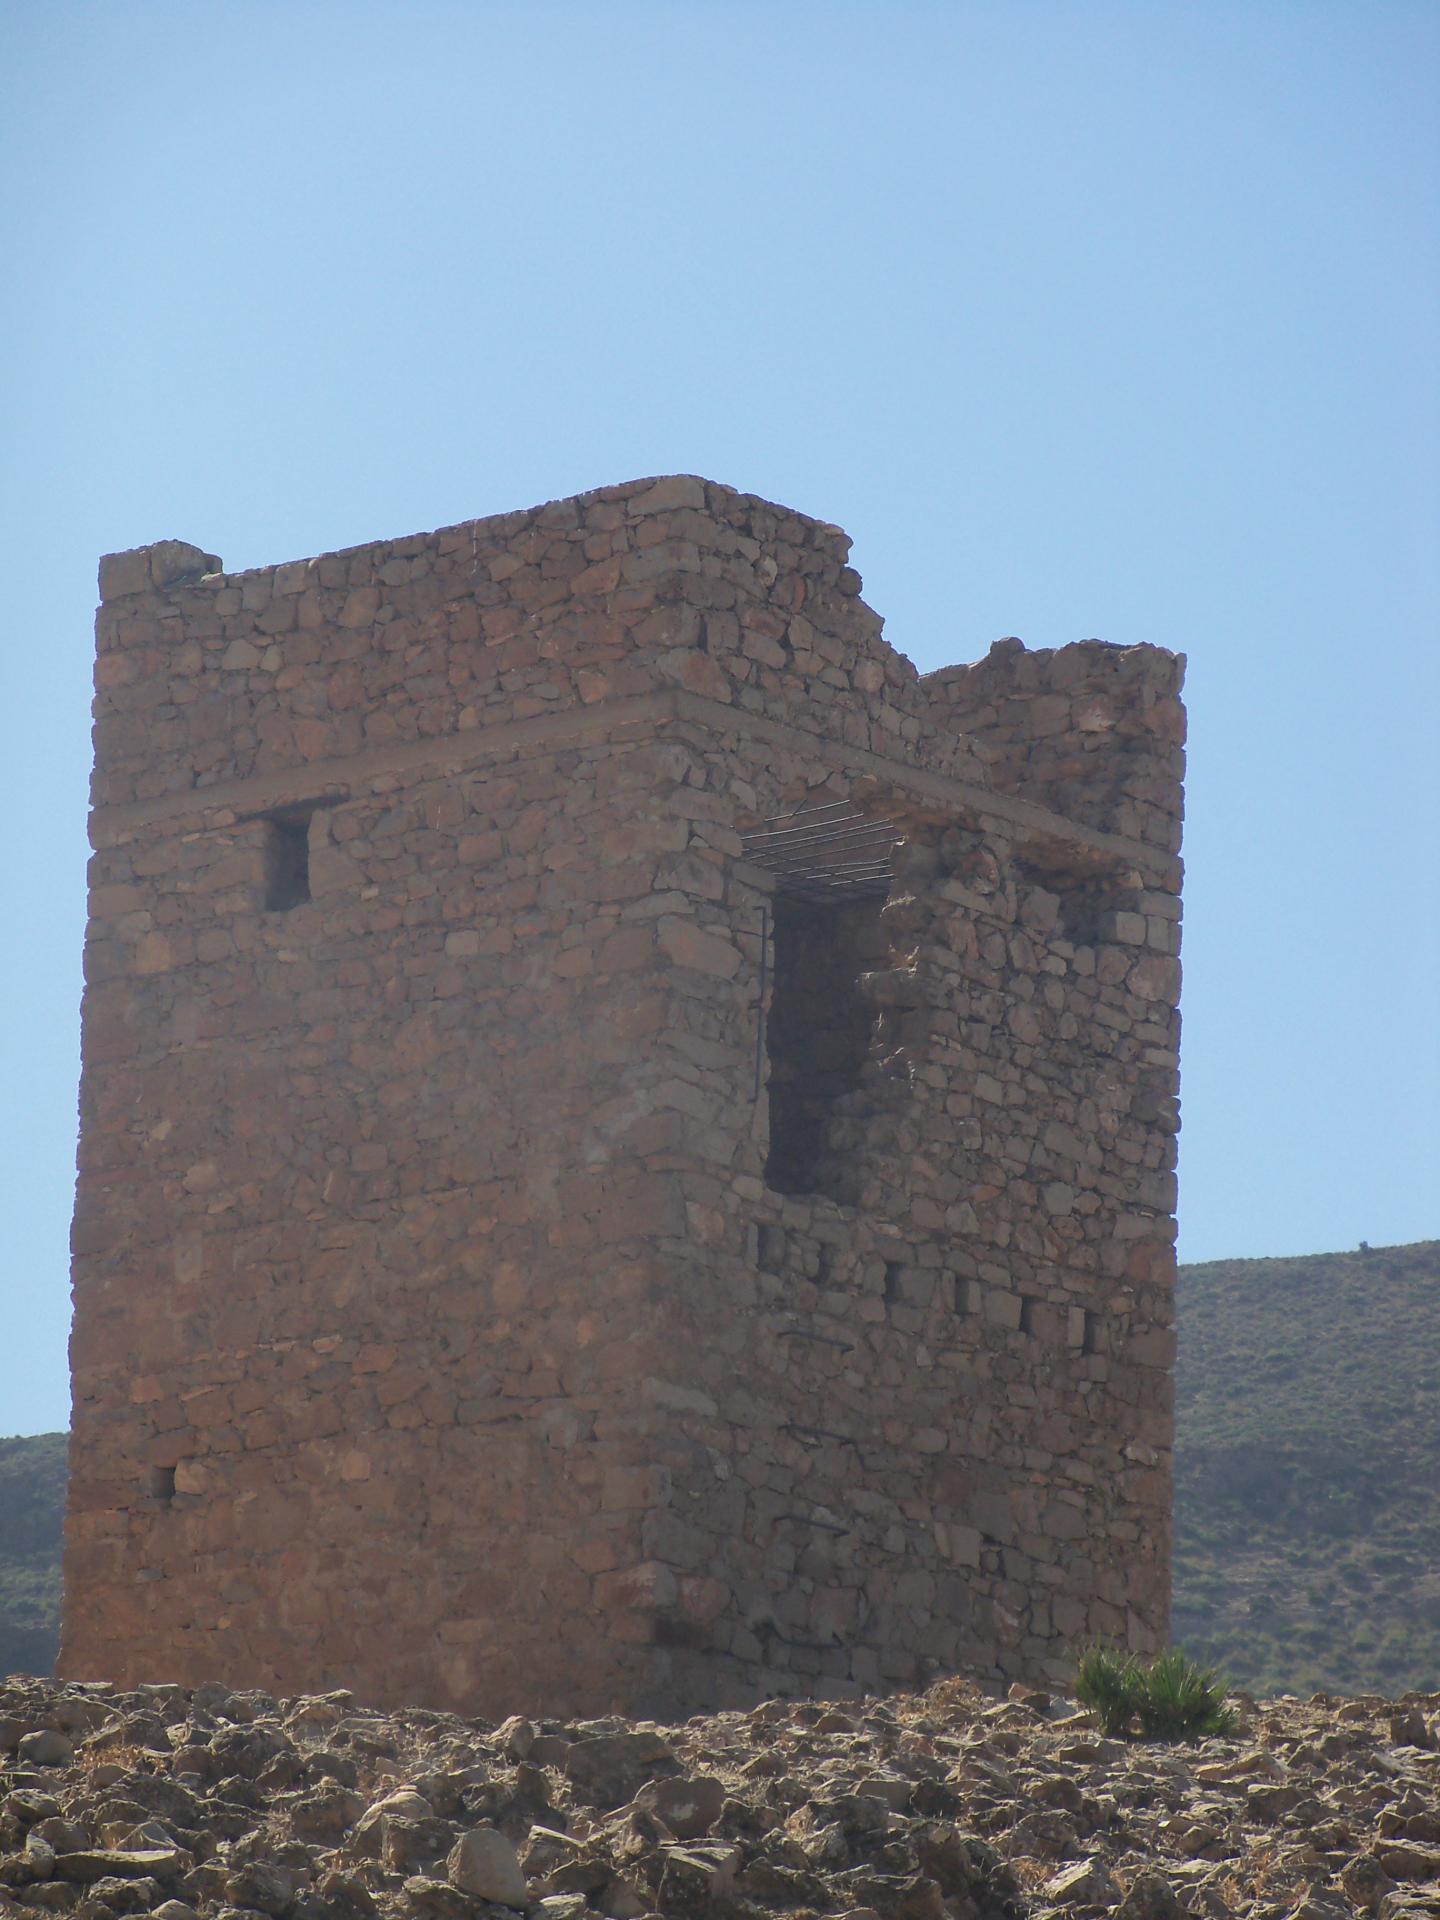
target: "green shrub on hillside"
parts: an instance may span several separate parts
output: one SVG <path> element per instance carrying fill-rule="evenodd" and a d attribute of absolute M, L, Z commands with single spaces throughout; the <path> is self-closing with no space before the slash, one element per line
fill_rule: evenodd
<path fill-rule="evenodd" d="M 1077 1665 L 1076 1692 L 1081 1703 L 1093 1710 L 1106 1736 L 1171 1741 L 1226 1734 L 1233 1730 L 1236 1717 L 1227 1702 L 1227 1685 L 1219 1675 L 1172 1649 L 1147 1662 L 1103 1647 L 1093 1647 L 1082 1652 Z"/>

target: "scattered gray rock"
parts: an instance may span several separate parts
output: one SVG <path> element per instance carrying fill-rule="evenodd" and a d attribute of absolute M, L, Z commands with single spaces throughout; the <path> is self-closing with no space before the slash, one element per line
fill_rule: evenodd
<path fill-rule="evenodd" d="M 721 1815 L 726 1796 L 723 1782 L 714 1775 L 675 1776 L 651 1781 L 636 1794 L 635 1804 L 655 1814 L 678 1840 L 696 1840 L 709 1833 Z"/>
<path fill-rule="evenodd" d="M 734 1885 L 741 1861 L 739 1846 L 721 1844 L 695 1847 L 673 1846 L 667 1849 L 659 1889 L 659 1908 L 663 1914 L 683 1914 L 705 1911 Z"/>
<path fill-rule="evenodd" d="M 225 1889 L 228 1899 L 237 1907 L 279 1918 L 289 1913 L 294 1900 L 295 1886 L 293 1875 L 286 1868 L 261 1860 L 253 1860 L 244 1864 L 227 1880 Z"/>
<path fill-rule="evenodd" d="M 68 1765 L 74 1757 L 74 1748 L 69 1739 L 55 1729 L 43 1728 L 23 1735 L 18 1742 L 18 1754 L 21 1761 L 45 1768 Z"/>
<path fill-rule="evenodd" d="M 629 1733 L 602 1735 L 573 1742 L 564 1756 L 563 1769 L 570 1783 L 602 1807 L 618 1807 L 632 1798 L 639 1785 L 660 1768 L 675 1766 L 675 1755 L 665 1739 L 653 1730 L 641 1730 Z"/>
<path fill-rule="evenodd" d="M 1047 1901 L 1055 1905 L 1091 1910 L 1112 1908 L 1120 1901 L 1120 1891 L 1111 1874 L 1099 1860 L 1091 1858 L 1064 1869 L 1047 1882 L 1044 1890 Z"/>
<path fill-rule="evenodd" d="M 1372 1914 L 1377 1912 L 1386 1895 L 1394 1891 L 1396 1884 L 1372 1853 L 1362 1853 L 1345 1863 L 1339 1875 L 1339 1886 L 1356 1908 Z"/>
<path fill-rule="evenodd" d="M 540 1920 L 582 1920 L 589 1909 L 585 1896 L 580 1894 L 558 1894 L 546 1896 L 538 1904 L 535 1911 Z"/>
<path fill-rule="evenodd" d="M 220 1689 L 73 1687 L 16 1678 L 0 1689 L 0 1919 L 140 1920 L 499 1920 L 521 1908 L 533 1920 L 766 1920 L 782 1915 L 847 1920 L 1440 1920 L 1440 1754 L 1430 1742 L 1440 1697 L 1245 1704 L 1242 1737 L 1174 1747 L 1103 1740 L 1071 1706 L 1020 1688 L 1002 1702 L 956 1680 L 923 1695 L 826 1707 L 780 1700 L 667 1728 L 607 1721 L 541 1726 L 517 1716 L 494 1728 L 424 1711 L 378 1714 L 335 1694 L 278 1703 L 263 1693 Z M 20 1749 L 37 1734 L 58 1737 L 72 1757 L 51 1761 Z"/>
<path fill-rule="evenodd" d="M 447 1882 L 424 1876 L 414 1876 L 404 1880 L 403 1891 L 408 1911 L 427 1920 L 472 1920 L 474 1905 L 473 1898 Z"/>
<path fill-rule="evenodd" d="M 516 1909 L 529 1905 L 528 1887 L 515 1848 L 509 1839 L 495 1828 L 482 1827 L 465 1832 L 457 1841 L 446 1862 L 448 1878 L 452 1886 L 492 1903 Z"/>
<path fill-rule="evenodd" d="M 1134 1877 L 1117 1910 L 1117 1920 L 1182 1920 L 1185 1909 L 1167 1878 L 1161 1873 L 1148 1870 L 1139 1873 Z"/>
<path fill-rule="evenodd" d="M 88 1885 L 109 1878 L 119 1879 L 143 1877 L 169 1881 L 174 1879 L 191 1864 L 190 1856 L 173 1847 L 130 1850 L 115 1848 L 81 1850 L 55 1855 L 53 1871 L 56 1878 L 83 1885 Z"/>

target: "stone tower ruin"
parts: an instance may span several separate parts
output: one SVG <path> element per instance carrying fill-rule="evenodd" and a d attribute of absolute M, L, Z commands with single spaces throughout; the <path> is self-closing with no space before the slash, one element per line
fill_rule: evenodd
<path fill-rule="evenodd" d="M 1154 647 L 996 645 L 982 661 L 922 676 L 883 641 L 837 528 L 692 477 L 643 481 L 449 529 L 241 574 L 175 540 L 101 562 L 80 1172 L 74 1236 L 74 1412 L 61 1667 L 65 1675 L 326 1689 L 473 1712 L 690 1711 L 781 1693 L 844 1694 L 913 1684 L 958 1666 L 1001 1677 L 1057 1677 L 1077 1637 L 1162 1645 L 1168 1606 L 1183 661 Z"/>

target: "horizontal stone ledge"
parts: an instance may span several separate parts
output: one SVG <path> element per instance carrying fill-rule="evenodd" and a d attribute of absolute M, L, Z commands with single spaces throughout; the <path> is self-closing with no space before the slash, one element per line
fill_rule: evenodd
<path fill-rule="evenodd" d="M 1087 855 L 1098 871 L 1122 865 L 1142 867 L 1159 877 L 1162 892 L 1179 892 L 1181 864 L 1176 856 L 1127 837 L 1080 825 L 1030 800 L 996 793 L 985 786 L 855 746 L 832 742 L 827 737 L 680 689 L 670 696 L 678 717 L 714 731 L 737 731 L 779 747 L 826 761 L 839 771 L 872 777 L 882 785 L 903 790 L 941 811 L 979 824 L 998 823 L 1009 829 L 1021 852 L 1042 864 L 1047 856 L 1065 853 Z"/>
<path fill-rule="evenodd" d="M 97 808 L 90 814 L 91 845 L 108 846 L 138 829 L 168 823 L 190 828 L 233 824 L 238 816 L 311 803 L 322 793 L 331 804 L 349 797 L 369 779 L 411 770 L 460 771 L 485 758 L 651 731 L 679 721 L 713 733 L 736 733 L 820 762 L 851 778 L 867 778 L 896 793 L 911 796 L 917 808 L 952 816 L 970 824 L 995 826 L 1036 864 L 1103 872 L 1122 866 L 1144 869 L 1164 892 L 1179 892 L 1181 864 L 1177 857 L 1132 839 L 1085 827 L 1022 797 L 999 794 L 978 783 L 942 774 L 680 689 L 664 689 L 547 714 L 458 731 L 438 738 L 400 742 L 149 799 Z"/>
<path fill-rule="evenodd" d="M 660 692 L 458 731 L 433 738 L 390 743 L 353 754 L 308 762 L 141 801 L 126 802 L 94 809 L 89 817 L 92 845 L 107 845 L 135 829 L 173 821 L 185 827 L 218 826 L 286 806 L 307 806 L 323 794 L 332 805 L 350 798 L 369 779 L 412 770 L 463 772 L 472 763 L 512 751 L 541 750 L 660 726 L 672 714 L 673 694 Z"/>

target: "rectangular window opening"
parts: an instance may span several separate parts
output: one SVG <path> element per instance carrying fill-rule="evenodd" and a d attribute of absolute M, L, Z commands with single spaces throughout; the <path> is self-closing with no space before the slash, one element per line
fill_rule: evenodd
<path fill-rule="evenodd" d="M 147 1476 L 147 1491 L 151 1498 L 165 1504 L 173 1503 L 176 1493 L 176 1468 L 173 1466 L 149 1468 Z"/>
<path fill-rule="evenodd" d="M 313 808 L 272 816 L 265 821 L 266 835 L 264 849 L 264 907 L 267 912 L 285 912 L 310 900 L 309 829 Z"/>
<path fill-rule="evenodd" d="M 1081 1352 L 1089 1356 L 1098 1352 L 1099 1333 L 1099 1324 L 1098 1315 L 1090 1309 L 1084 1309 L 1083 1328 L 1081 1344 Z"/>
<path fill-rule="evenodd" d="M 1035 1330 L 1035 1310 L 1038 1302 L 1032 1297 L 1022 1295 L 1020 1313 L 1019 1332 L 1025 1335 L 1032 1335 Z"/>
<path fill-rule="evenodd" d="M 778 1276 L 784 1269 L 787 1259 L 787 1238 L 784 1229 L 769 1223 L 763 1223 L 758 1227 L 757 1242 L 757 1265 L 762 1272 Z"/>
<path fill-rule="evenodd" d="M 780 893 L 775 897 L 773 931 L 773 988 L 765 1036 L 768 1057 L 770 1139 L 765 1179 L 772 1191 L 793 1194 L 822 1191 L 822 1165 L 830 1140 L 830 1123 L 840 1102 L 858 1087 L 869 1050 L 875 1011 L 860 991 L 860 975 L 884 964 L 885 945 L 879 918 L 885 899 L 874 895 L 831 902 Z"/>

